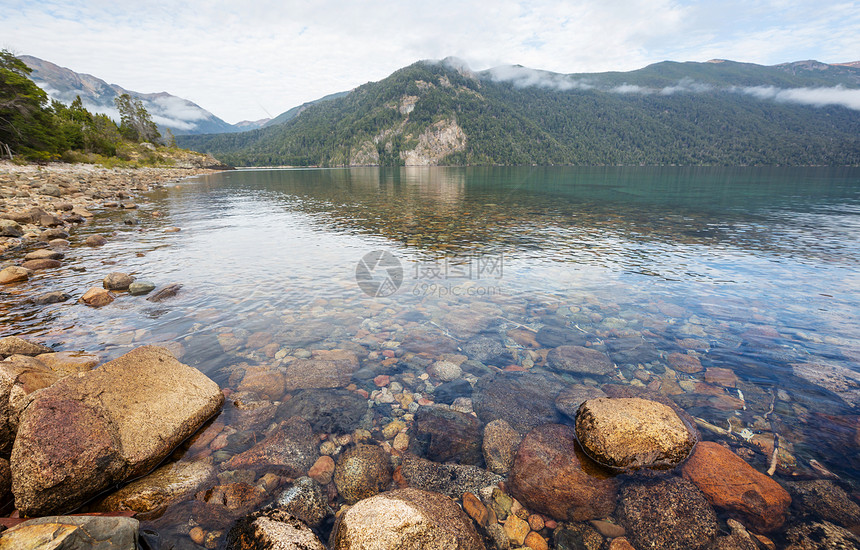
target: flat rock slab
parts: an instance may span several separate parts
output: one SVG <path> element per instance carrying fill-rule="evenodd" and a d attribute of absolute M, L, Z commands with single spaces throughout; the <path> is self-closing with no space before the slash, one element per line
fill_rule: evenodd
<path fill-rule="evenodd" d="M 614 364 L 607 355 L 599 351 L 581 346 L 562 345 L 555 348 L 547 354 L 547 361 L 552 368 L 558 371 L 570 373 L 601 376 L 611 374 L 615 369 Z"/>
<path fill-rule="evenodd" d="M 582 403 L 576 416 L 575 428 L 577 437 L 584 451 L 595 461 L 611 468 L 623 470 L 636 470 L 641 468 L 660 469 L 671 469 L 688 457 L 696 443 L 695 433 L 670 407 L 657 402 L 639 398 L 598 398 L 588 400 Z"/>
<path fill-rule="evenodd" d="M 350 550 L 415 549 L 484 550 L 485 547 L 472 522 L 454 501 L 441 494 L 409 488 L 388 492 L 363 500 L 350 508 L 339 518 L 332 533 L 329 546 L 334 550 Z"/>
<path fill-rule="evenodd" d="M 136 550 L 140 523 L 136 519 L 124 517 L 82 516 L 47 516 L 26 521 L 3 532 L 0 536 L 0 549 L 99 550 Z"/>
<path fill-rule="evenodd" d="M 112 484 L 147 473 L 163 460 L 174 448 L 191 435 L 222 406 L 224 398 L 217 384 L 196 369 L 181 363 L 165 348 L 146 346 L 134 350 L 94 370 L 65 378 L 37 394 L 21 415 L 17 438 L 12 450 L 13 488 L 17 506 L 24 514 L 33 515 L 63 511 L 73 508 Z"/>

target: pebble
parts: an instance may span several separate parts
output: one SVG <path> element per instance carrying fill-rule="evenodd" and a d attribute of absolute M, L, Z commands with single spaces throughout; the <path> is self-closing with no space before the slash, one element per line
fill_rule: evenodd
<path fill-rule="evenodd" d="M 515 515 L 511 514 L 505 520 L 503 526 L 506 534 L 511 542 L 519 545 L 523 544 L 530 530 L 529 524 L 525 521 Z"/>

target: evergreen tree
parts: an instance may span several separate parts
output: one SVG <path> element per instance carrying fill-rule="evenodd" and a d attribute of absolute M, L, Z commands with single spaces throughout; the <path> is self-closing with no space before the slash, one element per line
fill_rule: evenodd
<path fill-rule="evenodd" d="M 121 118 L 120 133 L 127 139 L 138 142 L 154 142 L 161 137 L 156 125 L 152 120 L 150 115 L 143 105 L 142 100 L 133 98 L 128 94 L 122 94 L 114 99 Z"/>

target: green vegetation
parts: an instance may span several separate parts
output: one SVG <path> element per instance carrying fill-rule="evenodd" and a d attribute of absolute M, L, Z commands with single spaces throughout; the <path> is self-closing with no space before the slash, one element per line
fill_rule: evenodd
<path fill-rule="evenodd" d="M 818 107 L 765 100 L 737 91 L 735 87 L 758 86 L 786 87 L 860 86 L 860 70 L 842 67 L 795 64 L 773 67 L 730 62 L 710 63 L 661 63 L 627 73 L 572 75 L 568 78 L 586 85 L 565 90 L 538 86 L 521 87 L 491 78 L 491 73 L 467 74 L 442 63 L 419 63 L 403 68 L 382 81 L 361 86 L 345 96 L 309 105 L 284 123 L 249 132 L 177 137 L 180 145 L 211 154 L 233 165 L 293 165 L 402 164 L 401 153 L 415 148 L 421 135 L 439 121 L 456 122 L 466 136 L 466 150 L 451 153 L 441 161 L 448 164 L 701 165 L 860 165 L 860 112 L 839 106 Z M 624 85 L 655 88 L 651 93 L 620 93 L 614 88 Z M 659 88 L 687 83 L 671 93 L 660 94 Z"/>
<path fill-rule="evenodd" d="M 80 96 L 68 106 L 56 101 L 49 102 L 46 94 L 28 77 L 32 70 L 7 50 L 0 50 L 0 158 L 15 155 L 25 159 L 38 161 L 63 160 L 73 162 L 98 162 L 103 164 L 129 166 L 166 164 L 164 155 L 138 144 L 142 142 L 156 142 L 160 136 L 156 126 L 139 100 L 133 100 L 126 95 L 116 99 L 123 121 L 120 126 L 103 114 L 94 114 L 84 108 Z"/>

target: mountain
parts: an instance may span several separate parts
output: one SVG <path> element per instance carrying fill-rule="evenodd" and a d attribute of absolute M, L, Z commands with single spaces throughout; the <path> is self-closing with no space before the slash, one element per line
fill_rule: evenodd
<path fill-rule="evenodd" d="M 262 126 L 265 127 L 282 124 L 291 120 L 297 116 L 309 107 L 320 103 L 345 96 L 351 92 L 337 92 L 339 93 L 330 94 L 316 100 L 294 107 L 272 119 Z"/>
<path fill-rule="evenodd" d="M 104 113 L 118 120 L 118 113 L 114 104 L 114 98 L 125 93 L 141 100 L 162 134 L 169 128 L 174 135 L 243 131 L 250 128 L 231 125 L 191 101 L 163 92 L 146 94 L 128 90 L 114 84 L 109 84 L 98 78 L 88 74 L 82 74 L 35 57 L 23 55 L 18 57 L 32 69 L 31 79 L 48 94 L 50 98 L 69 105 L 77 95 L 81 97 L 84 107 L 93 112 Z"/>
<path fill-rule="evenodd" d="M 235 123 L 233 126 L 236 131 L 246 131 L 256 129 L 265 126 L 273 119 L 269 118 L 264 118 L 256 121 L 249 121 L 245 120 Z"/>
<path fill-rule="evenodd" d="M 771 66 L 720 60 L 698 63 L 660 62 L 634 71 L 584 74 L 562 74 L 509 65 L 475 73 L 462 62 L 450 58 L 443 61 L 422 61 L 399 70 L 382 81 L 365 84 L 340 97 L 304 106 L 286 122 L 239 134 L 184 136 L 179 141 L 182 146 L 209 153 L 233 165 L 367 165 L 390 164 L 423 165 L 444 164 L 713 165 L 860 165 L 860 68 L 807 61 Z"/>

